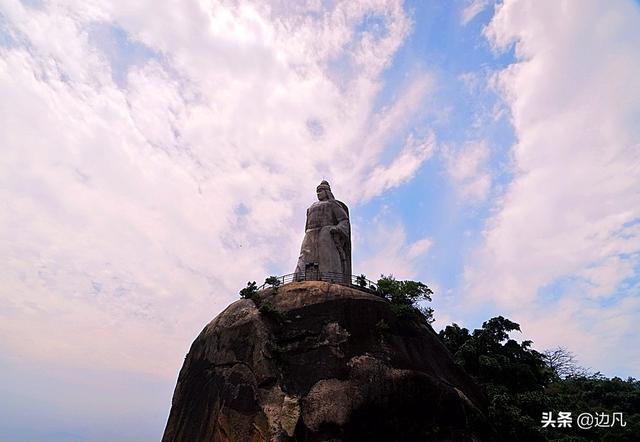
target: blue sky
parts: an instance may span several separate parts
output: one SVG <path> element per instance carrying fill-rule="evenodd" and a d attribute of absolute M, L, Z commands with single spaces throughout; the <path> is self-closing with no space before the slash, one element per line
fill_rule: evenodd
<path fill-rule="evenodd" d="M 423 281 L 434 288 L 435 329 L 453 322 L 473 329 L 497 314 L 521 323 L 520 339 L 532 339 L 537 350 L 566 345 L 583 365 L 611 376 L 637 376 L 640 371 L 639 321 L 640 303 L 640 70 L 640 5 L 631 1 L 592 1 L 462 0 L 454 2 L 382 0 L 350 1 L 126 2 L 8 1 L 0 5 L 0 202 L 0 254 L 5 264 L 0 274 L 0 433 L 2 441 L 157 441 L 163 431 L 177 374 L 190 343 L 205 325 L 234 299 L 245 282 L 293 271 L 303 235 L 304 215 L 321 179 L 329 179 L 335 196 L 349 205 L 352 221 L 354 271 L 374 279 L 382 273 Z"/>

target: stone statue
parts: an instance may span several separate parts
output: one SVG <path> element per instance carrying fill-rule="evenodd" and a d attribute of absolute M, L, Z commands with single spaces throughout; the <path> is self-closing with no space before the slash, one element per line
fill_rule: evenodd
<path fill-rule="evenodd" d="M 347 206 L 334 198 L 328 182 L 323 180 L 317 188 L 318 201 L 312 204 L 307 210 L 305 233 L 296 269 L 296 279 L 318 279 L 320 272 L 323 278 L 343 282 L 351 282 L 351 247 L 349 214 Z"/>

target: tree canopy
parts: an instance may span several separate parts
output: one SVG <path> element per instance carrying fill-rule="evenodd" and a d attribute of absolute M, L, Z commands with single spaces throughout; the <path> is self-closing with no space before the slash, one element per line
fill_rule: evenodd
<path fill-rule="evenodd" d="M 381 275 L 377 282 L 378 292 L 385 298 L 390 301 L 392 310 L 399 316 L 409 317 L 417 319 L 422 319 L 430 323 L 434 321 L 432 308 L 424 306 L 423 302 L 430 302 L 433 291 L 425 284 L 419 281 L 405 280 L 397 280 L 391 275 L 387 276 Z"/>
<path fill-rule="evenodd" d="M 445 327 L 438 335 L 453 355 L 455 361 L 478 381 L 489 401 L 489 419 L 501 440 L 536 441 L 636 441 L 640 432 L 640 382 L 632 378 L 625 380 L 618 378 L 609 379 L 597 373 L 591 375 L 578 365 L 574 355 L 563 347 L 542 353 L 533 349 L 531 341 L 518 342 L 510 338 L 509 332 L 520 331 L 520 325 L 499 315 L 483 323 L 481 328 L 472 332 L 455 324 Z M 611 415 L 615 412 L 622 412 L 626 423 L 624 427 L 620 425 L 609 428 L 592 428 L 588 430 L 578 428 L 574 420 L 580 413 L 607 413 Z M 572 412 L 573 424 L 571 428 L 542 427 L 542 412 L 551 412 L 555 417 L 561 412 Z"/>

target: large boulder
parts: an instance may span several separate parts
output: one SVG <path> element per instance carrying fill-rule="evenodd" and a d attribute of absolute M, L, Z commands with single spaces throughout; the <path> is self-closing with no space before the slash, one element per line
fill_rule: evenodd
<path fill-rule="evenodd" d="M 396 315 L 385 300 L 372 294 L 340 285 L 314 281 L 293 283 L 260 292 L 257 301 L 242 299 L 232 304 L 205 327 L 192 345 L 179 375 L 163 442 L 232 441 L 348 441 L 409 441 L 482 440 L 488 438 L 484 416 L 485 402 L 476 384 L 458 367 L 431 327 L 424 323 Z"/>

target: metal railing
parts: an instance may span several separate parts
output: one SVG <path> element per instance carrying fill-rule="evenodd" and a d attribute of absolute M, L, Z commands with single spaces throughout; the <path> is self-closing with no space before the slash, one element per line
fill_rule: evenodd
<path fill-rule="evenodd" d="M 272 277 L 274 281 L 266 282 L 257 289 L 259 290 L 279 286 L 293 282 L 310 281 L 321 281 L 338 284 L 346 286 L 377 295 L 379 293 L 377 284 L 362 275 L 346 275 L 342 273 L 310 271 L 305 272 L 297 272 L 277 277 Z"/>

